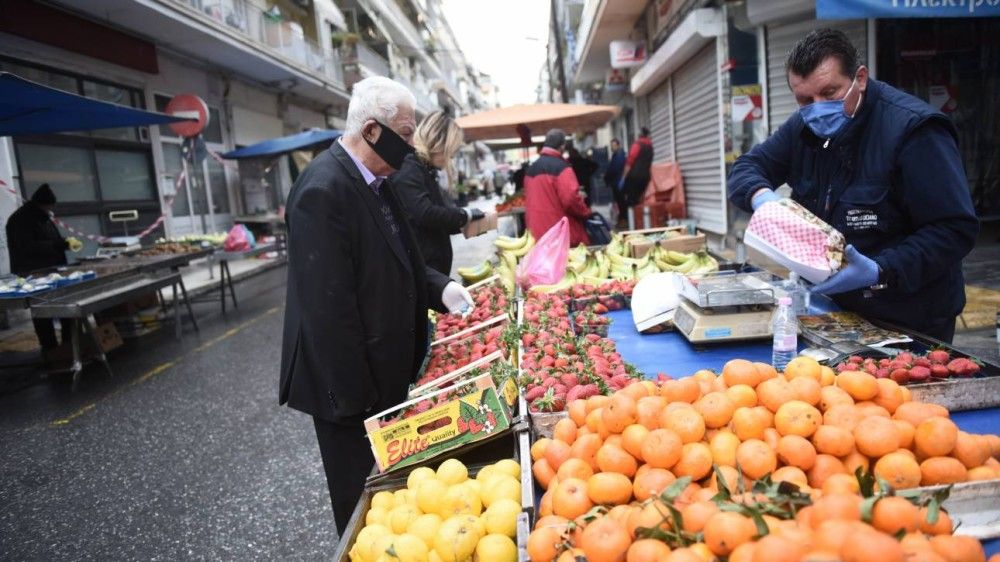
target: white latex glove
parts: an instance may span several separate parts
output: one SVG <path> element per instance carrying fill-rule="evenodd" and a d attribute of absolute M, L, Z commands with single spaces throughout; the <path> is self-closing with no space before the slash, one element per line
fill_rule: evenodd
<path fill-rule="evenodd" d="M 449 313 L 456 314 L 460 313 L 466 315 L 470 313 L 474 307 L 474 302 L 469 292 L 457 282 L 452 281 L 446 285 L 441 296 L 442 302 L 449 312 Z"/>

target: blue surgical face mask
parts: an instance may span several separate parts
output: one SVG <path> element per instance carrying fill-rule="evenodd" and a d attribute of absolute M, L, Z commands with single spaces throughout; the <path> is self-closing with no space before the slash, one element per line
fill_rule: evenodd
<path fill-rule="evenodd" d="M 853 116 L 846 113 L 845 102 L 846 98 L 854 88 L 856 78 L 843 99 L 835 100 L 814 102 L 799 109 L 799 113 L 806 124 L 814 134 L 821 138 L 828 139 L 834 138 L 843 128 Z M 857 113 L 857 106 L 853 112 Z M 858 106 L 861 104 L 859 99 Z"/>

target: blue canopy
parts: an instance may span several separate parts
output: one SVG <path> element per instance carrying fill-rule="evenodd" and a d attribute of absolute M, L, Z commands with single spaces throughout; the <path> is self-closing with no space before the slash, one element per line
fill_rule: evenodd
<path fill-rule="evenodd" d="M 342 131 L 334 130 L 310 129 L 310 130 L 289 136 L 266 140 L 261 142 L 225 153 L 222 157 L 228 159 L 242 159 L 271 157 L 325 143 L 329 143 L 342 135 Z"/>
<path fill-rule="evenodd" d="M 160 124 L 191 120 L 164 114 L 147 111 L 88 98 L 32 82 L 6 72 L 0 72 L 0 136 L 49 133 Z"/>
<path fill-rule="evenodd" d="M 897 18 L 931 18 L 954 17 L 1000 17 L 1000 4 L 995 0 L 977 0 L 937 1 L 932 2 L 909 0 L 902 2 L 894 0 L 816 0 L 816 12 L 819 19 Z"/>

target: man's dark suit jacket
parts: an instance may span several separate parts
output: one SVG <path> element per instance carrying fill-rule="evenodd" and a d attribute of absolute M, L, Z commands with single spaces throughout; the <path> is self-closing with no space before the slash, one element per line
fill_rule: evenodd
<path fill-rule="evenodd" d="M 427 350 L 429 306 L 442 311 L 441 294 L 449 278 L 425 266 L 411 229 L 389 182 L 382 185 L 381 194 L 393 210 L 399 229 L 400 244 L 392 244 L 392 235 L 382 214 L 380 197 L 363 181 L 360 171 L 338 141 L 314 159 L 293 185 L 286 206 L 289 254 L 287 291 L 280 378 L 280 403 L 331 422 L 353 423 L 405 400 L 408 385 L 413 381 Z"/>

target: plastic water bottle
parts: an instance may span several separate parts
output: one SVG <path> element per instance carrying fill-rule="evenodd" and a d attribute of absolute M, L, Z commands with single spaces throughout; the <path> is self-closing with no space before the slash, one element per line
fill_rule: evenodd
<path fill-rule="evenodd" d="M 784 370 L 786 366 L 797 354 L 797 343 L 798 321 L 792 309 L 792 299 L 786 296 L 778 299 L 778 309 L 772 320 L 773 341 L 772 356 L 772 365 L 780 372 Z"/>
<path fill-rule="evenodd" d="M 795 316 L 809 315 L 810 293 L 802 283 L 799 276 L 796 272 L 790 272 L 789 279 L 784 282 L 782 287 L 787 294 L 792 300 L 792 309 Z"/>

